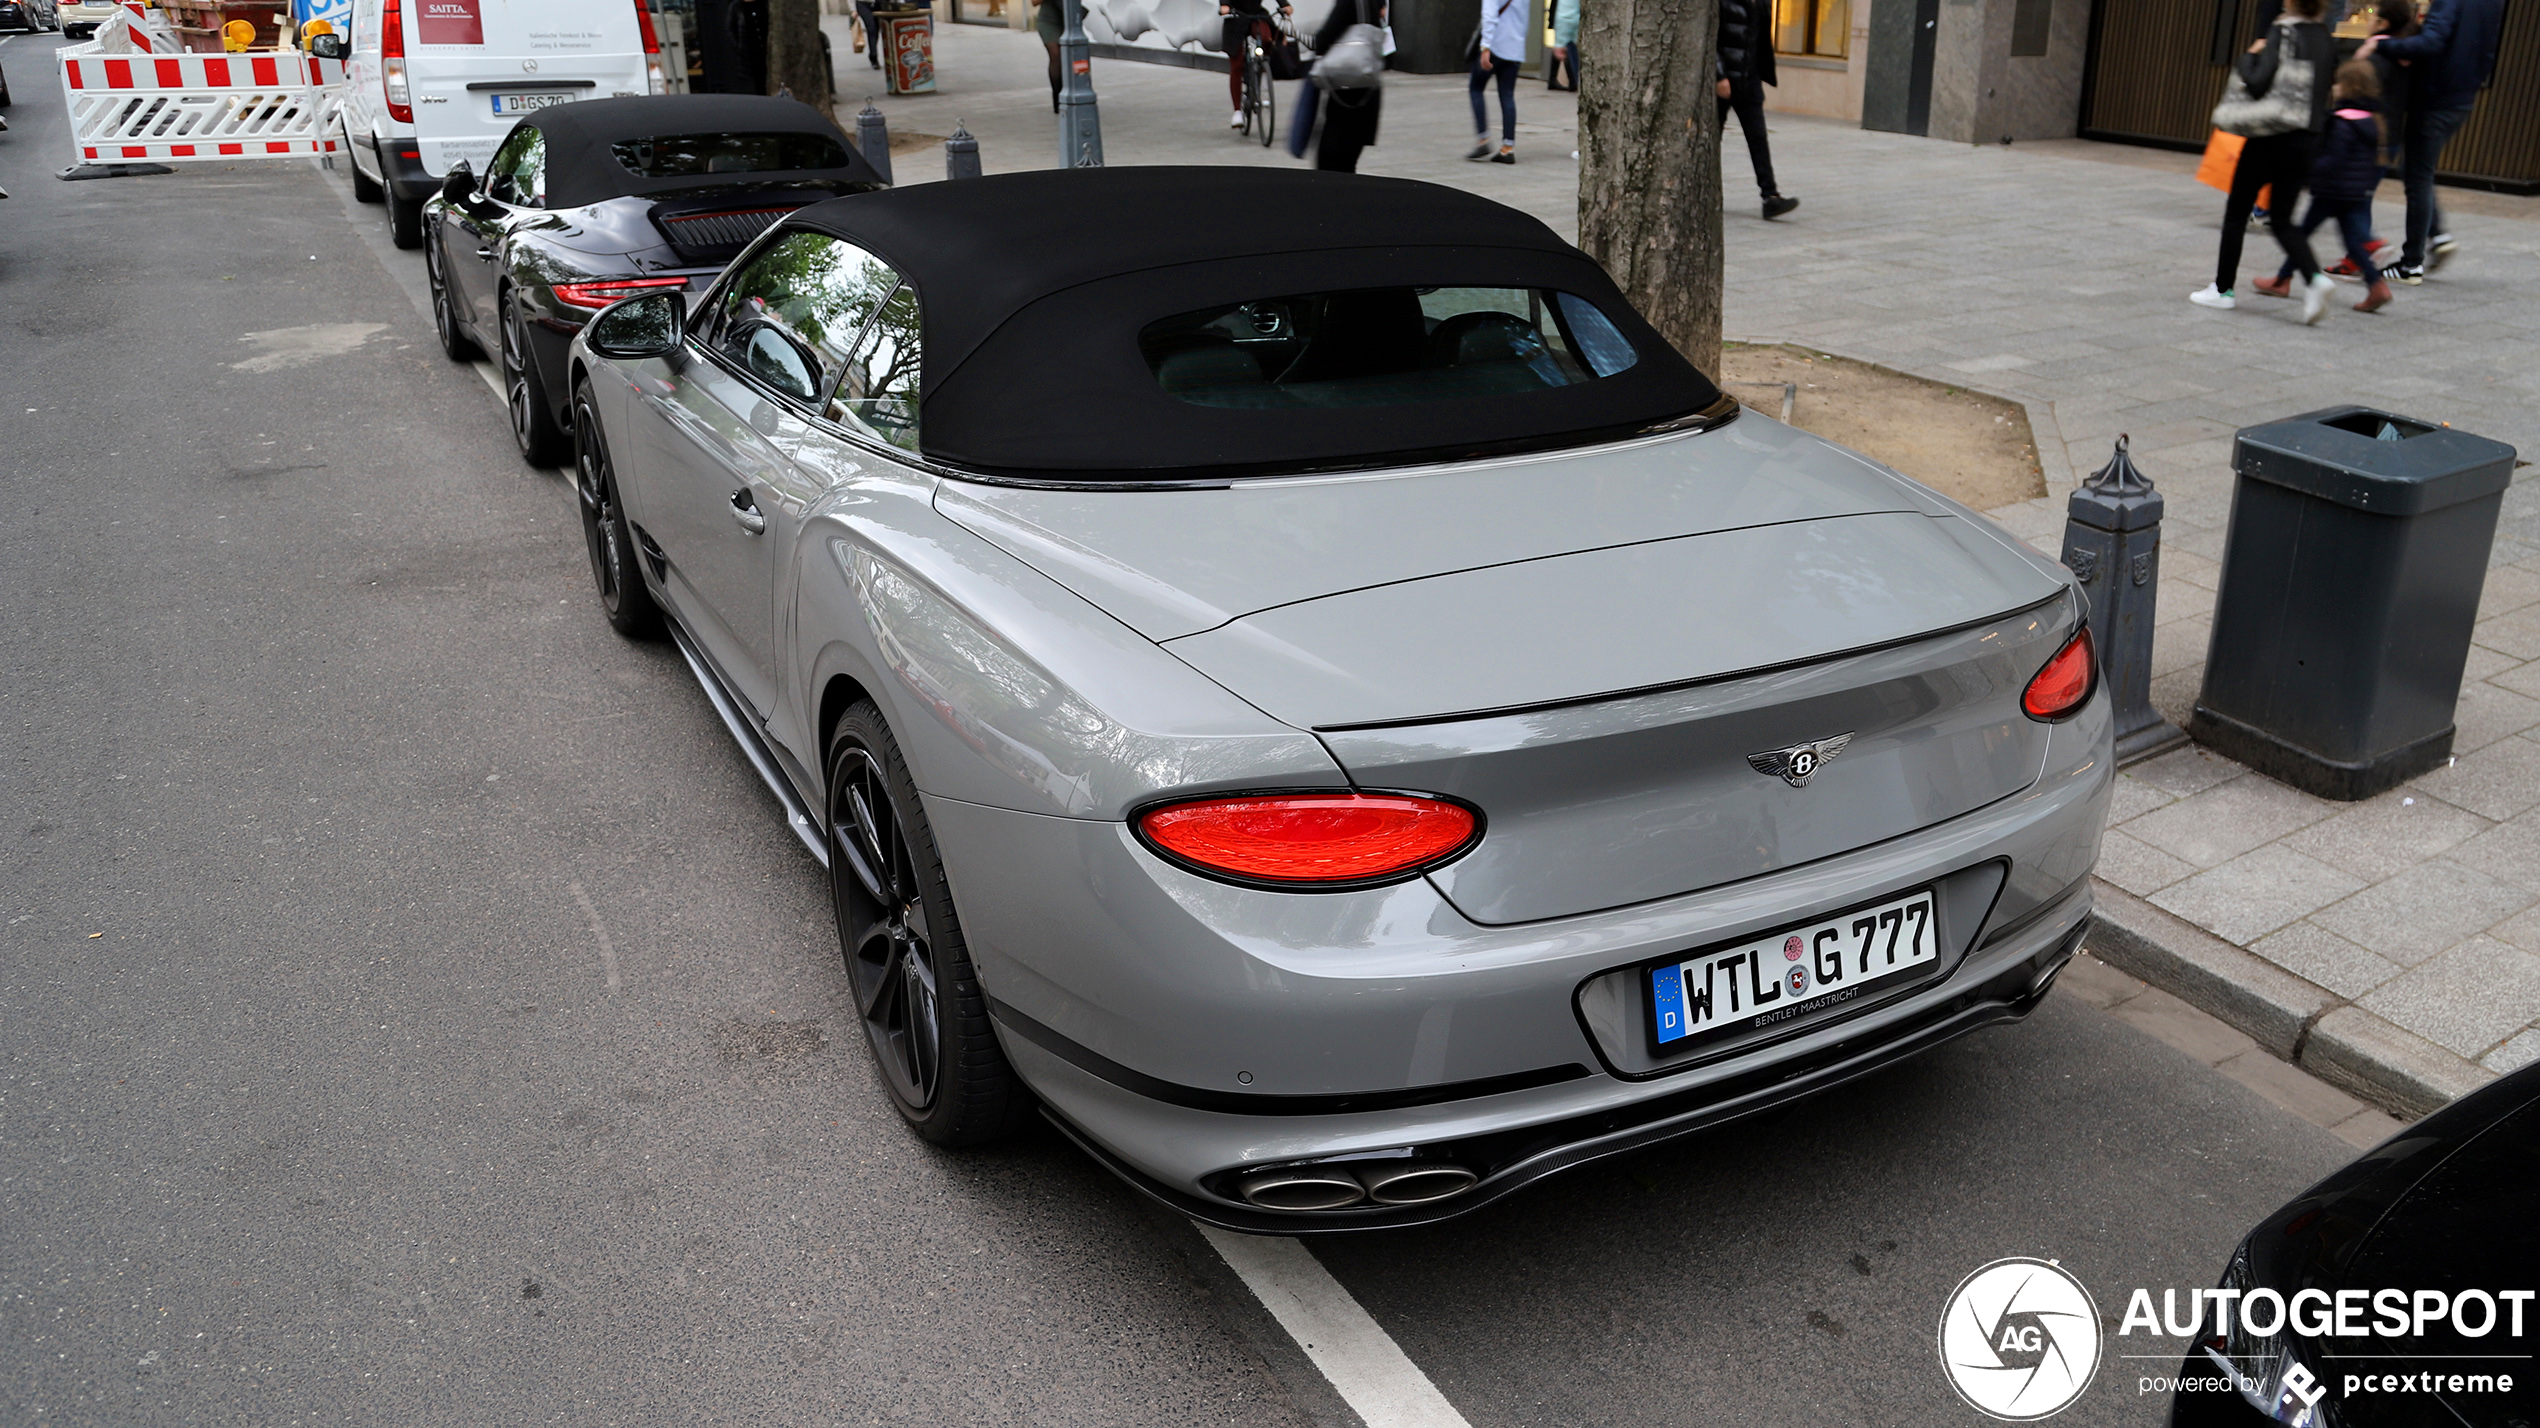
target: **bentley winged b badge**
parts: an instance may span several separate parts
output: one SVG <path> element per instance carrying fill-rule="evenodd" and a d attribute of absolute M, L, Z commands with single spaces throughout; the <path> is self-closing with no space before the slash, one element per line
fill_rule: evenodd
<path fill-rule="evenodd" d="M 1747 755 L 1748 762 L 1758 772 L 1767 776 L 1783 778 L 1793 788 L 1804 787 L 1813 775 L 1842 751 L 1853 735 L 1844 733 L 1778 750 Z"/>

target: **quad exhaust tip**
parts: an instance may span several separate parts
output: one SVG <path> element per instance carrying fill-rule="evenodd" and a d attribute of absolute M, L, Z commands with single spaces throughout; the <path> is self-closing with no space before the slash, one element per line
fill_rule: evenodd
<path fill-rule="evenodd" d="M 1244 1200 L 1258 1208 L 1284 1212 L 1319 1212 L 1341 1210 L 1369 1201 L 1385 1206 L 1407 1206 L 1431 1203 L 1457 1196 L 1477 1183 L 1478 1177 L 1470 1168 L 1445 1162 L 1384 1161 L 1352 1164 L 1295 1165 L 1254 1172 L 1238 1181 L 1236 1190 Z"/>

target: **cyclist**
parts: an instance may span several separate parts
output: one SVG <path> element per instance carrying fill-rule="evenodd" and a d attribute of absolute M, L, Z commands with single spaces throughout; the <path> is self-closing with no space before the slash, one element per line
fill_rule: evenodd
<path fill-rule="evenodd" d="M 1222 0 L 1217 9 L 1223 19 L 1222 46 L 1228 60 L 1232 112 L 1229 128 L 1242 129 L 1244 122 L 1244 95 L 1245 43 L 1248 38 L 1258 35 L 1266 49 L 1279 43 L 1279 34 L 1270 24 L 1262 0 Z M 1292 7 L 1283 1 L 1277 5 L 1277 14 L 1286 18 L 1292 14 Z"/>

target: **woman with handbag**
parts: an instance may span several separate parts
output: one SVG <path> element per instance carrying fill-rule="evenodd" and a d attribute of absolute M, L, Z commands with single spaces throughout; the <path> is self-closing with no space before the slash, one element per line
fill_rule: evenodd
<path fill-rule="evenodd" d="M 1376 141 L 1381 105 L 1382 32 L 1387 20 L 1384 0 L 1337 0 L 1313 39 L 1313 49 L 1324 58 L 1308 76 L 1306 87 L 1321 94 L 1316 169 L 1354 173 L 1362 150 Z M 1368 32 L 1356 36 L 1351 56 L 1339 53 L 1354 29 L 1365 26 Z M 1335 59 L 1346 59 L 1349 63 L 1333 65 Z"/>
<path fill-rule="evenodd" d="M 2214 283 L 2189 296 L 2198 305 L 2223 309 L 2236 307 L 2235 287 L 2249 215 L 2261 190 L 2271 189 L 2268 198 L 2269 230 L 2300 276 L 2304 323 L 2316 323 L 2326 312 L 2332 281 L 2322 273 L 2309 245 L 2291 220 L 2330 115 L 2330 80 L 2337 63 L 2334 41 L 2321 19 L 2328 0 L 2285 0 L 2284 12 L 2237 63 L 2224 96 L 2213 115 L 2214 128 L 2245 137 L 2228 198 Z"/>

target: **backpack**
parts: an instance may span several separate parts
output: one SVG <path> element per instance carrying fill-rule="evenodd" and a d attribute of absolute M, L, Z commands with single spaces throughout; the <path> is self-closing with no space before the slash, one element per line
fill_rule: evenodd
<path fill-rule="evenodd" d="M 1349 27 L 1328 53 L 1317 62 L 1311 76 L 1325 90 L 1373 90 L 1380 86 L 1384 67 L 1383 32 L 1374 25 L 1361 23 Z"/>

